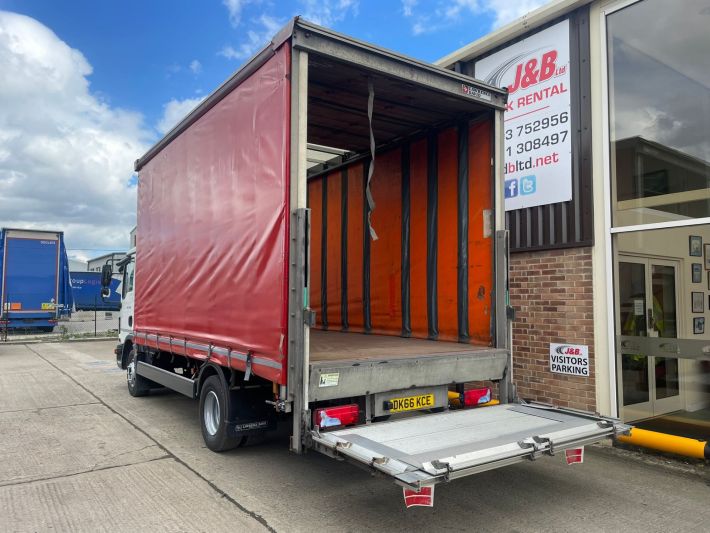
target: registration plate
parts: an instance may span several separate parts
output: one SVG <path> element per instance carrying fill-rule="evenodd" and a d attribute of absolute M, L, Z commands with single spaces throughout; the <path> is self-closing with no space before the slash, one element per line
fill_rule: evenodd
<path fill-rule="evenodd" d="M 434 394 L 424 394 L 426 395 L 421 395 L 398 398 L 393 398 L 389 400 L 390 412 L 399 412 L 415 410 L 429 408 L 433 408 L 435 405 L 435 398 Z"/>

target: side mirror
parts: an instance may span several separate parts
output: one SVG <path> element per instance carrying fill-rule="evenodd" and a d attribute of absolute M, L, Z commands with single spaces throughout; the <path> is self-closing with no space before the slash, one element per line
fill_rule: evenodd
<path fill-rule="evenodd" d="M 104 290 L 108 291 L 112 278 L 113 273 L 113 269 L 111 265 L 107 264 L 102 266 L 101 275 L 101 279 L 102 295 Z"/>

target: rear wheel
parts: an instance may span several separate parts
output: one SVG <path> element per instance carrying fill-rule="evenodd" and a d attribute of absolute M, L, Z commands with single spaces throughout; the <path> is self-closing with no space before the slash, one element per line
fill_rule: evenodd
<path fill-rule="evenodd" d="M 199 408 L 201 428 L 204 441 L 209 449 L 216 452 L 222 452 L 239 446 L 245 441 L 244 437 L 234 438 L 228 436 L 227 425 L 227 418 L 230 407 L 229 402 L 229 394 L 218 376 L 214 375 L 206 379 L 201 389 Z"/>
<path fill-rule="evenodd" d="M 127 384 L 130 395 L 134 397 L 144 396 L 149 393 L 151 382 L 144 377 L 139 375 L 136 373 L 137 359 L 137 354 L 135 348 L 132 348 L 129 353 L 126 368 Z"/>

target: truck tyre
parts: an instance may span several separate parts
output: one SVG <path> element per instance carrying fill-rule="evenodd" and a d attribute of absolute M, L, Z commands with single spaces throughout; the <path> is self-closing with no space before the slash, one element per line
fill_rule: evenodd
<path fill-rule="evenodd" d="M 150 389 L 151 382 L 144 377 L 137 374 L 136 372 L 137 356 L 135 348 L 132 348 L 128 356 L 126 364 L 126 369 L 127 383 L 129 394 L 134 397 L 138 397 L 147 395 Z"/>
<path fill-rule="evenodd" d="M 227 433 L 227 416 L 230 409 L 228 392 L 219 376 L 213 375 L 205 380 L 200 392 L 199 410 L 202 435 L 207 447 L 214 452 L 220 452 L 232 449 L 243 444 L 245 438 L 230 438 Z"/>

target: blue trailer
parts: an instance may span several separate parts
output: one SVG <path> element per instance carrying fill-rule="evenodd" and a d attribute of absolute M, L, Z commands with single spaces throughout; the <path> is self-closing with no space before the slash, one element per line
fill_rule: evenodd
<path fill-rule="evenodd" d="M 77 272 L 70 272 L 70 276 L 74 302 L 75 311 L 93 310 L 106 311 L 116 311 L 120 310 L 121 304 L 121 296 L 118 291 L 120 283 L 119 279 L 112 279 L 109 286 L 110 292 L 108 298 L 104 299 L 101 295 L 101 272 L 88 272 L 81 271 Z"/>
<path fill-rule="evenodd" d="M 62 232 L 15 229 L 2 228 L 0 232 L 0 318 L 4 327 L 11 329 L 24 328 L 36 328 L 50 330 L 55 326 L 58 318 L 71 313 L 73 301 L 66 250 L 64 245 Z"/>

